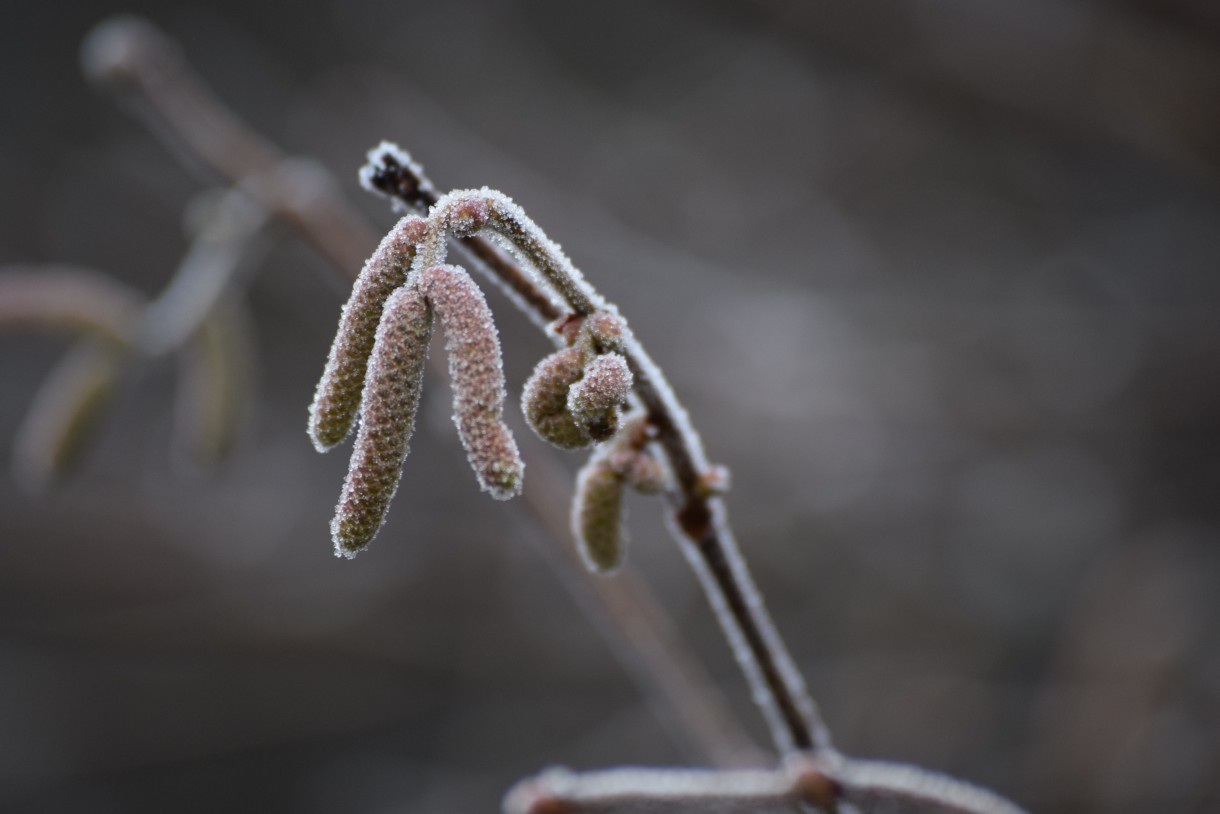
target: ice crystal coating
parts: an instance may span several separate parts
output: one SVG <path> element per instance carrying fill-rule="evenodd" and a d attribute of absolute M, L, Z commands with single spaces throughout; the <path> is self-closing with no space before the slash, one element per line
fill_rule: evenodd
<path fill-rule="evenodd" d="M 509 814 L 709 814 L 790 814 L 795 811 L 834 811 L 851 814 L 1026 814 L 1021 808 L 984 789 L 911 766 L 848 759 L 838 755 L 819 761 L 792 760 L 792 765 L 772 770 L 728 770 L 625 768 L 577 773 L 555 767 L 518 783 L 505 797 L 503 808 Z"/>
<path fill-rule="evenodd" d="M 387 299 L 406 279 L 415 247 L 426 231 L 427 223 L 422 218 L 410 216 L 402 219 L 382 241 L 363 269 L 343 310 L 338 330 L 310 410 L 309 433 L 316 448 L 324 452 L 342 441 L 352 429 L 359 407 L 370 355 Z"/>
<path fill-rule="evenodd" d="M 948 776 L 909 765 L 879 761 L 844 760 L 827 774 L 842 788 L 840 800 L 864 812 L 881 811 L 900 811 L 915 814 L 1027 814 L 1021 808 L 986 789 Z"/>
<path fill-rule="evenodd" d="M 626 542 L 624 527 L 624 489 L 628 486 L 643 493 L 654 494 L 665 491 L 672 485 L 668 470 L 646 447 L 652 440 L 647 419 L 641 411 L 625 419 L 622 428 L 611 443 L 599 447 L 579 474 L 571 512 L 571 527 L 580 553 L 588 568 L 595 573 L 608 573 L 617 569 L 625 558 Z"/>
<path fill-rule="evenodd" d="M 421 273 L 417 283 L 443 325 L 454 397 L 454 420 L 473 469 L 483 490 L 500 500 L 508 499 L 520 493 L 524 467 L 511 432 L 503 423 L 502 416 L 505 388 L 499 339 L 490 310 L 480 289 L 463 269 L 455 266 L 436 266 Z"/>
<path fill-rule="evenodd" d="M 409 206 L 426 206 L 426 201 L 438 197 L 437 191 L 426 178 L 422 167 L 414 161 L 410 154 L 393 142 L 384 141 L 367 152 L 367 163 L 359 169 L 359 179 L 363 188 L 389 200 L 396 211 L 408 211 Z"/>
<path fill-rule="evenodd" d="M 600 312 L 589 315 L 584 321 L 581 327 L 582 334 L 587 337 L 593 351 L 599 354 L 622 351 L 626 331 L 625 324 L 620 316 L 606 312 Z"/>
<path fill-rule="evenodd" d="M 509 814 L 545 814 L 549 812 L 567 812 L 571 814 L 741 814 L 789 814 L 801 810 L 790 789 L 790 781 L 783 771 L 763 770 L 718 771 L 702 769 L 621 768 L 579 773 L 553 767 L 535 777 L 520 782 L 506 794 L 502 809 Z"/>
<path fill-rule="evenodd" d="M 432 324 L 432 313 L 420 291 L 412 286 L 397 290 L 387 300 L 369 359 L 360 408 L 360 424 L 346 480 L 331 528 L 337 555 L 350 557 L 366 546 L 380 529 L 399 481 L 417 411 Z"/>
<path fill-rule="evenodd" d="M 595 455 L 578 474 L 571 519 L 573 532 L 581 556 L 588 568 L 595 573 L 608 573 L 620 567 L 624 557 L 623 520 L 623 478 L 606 459 Z"/>
<path fill-rule="evenodd" d="M 633 383 L 633 378 L 625 358 L 616 352 L 596 357 L 585 366 L 583 377 L 570 386 L 566 400 L 566 410 L 594 441 L 601 442 L 613 437 L 618 429 L 621 409 L 625 404 Z"/>
<path fill-rule="evenodd" d="M 539 362 L 523 388 L 522 407 L 527 423 L 542 439 L 562 449 L 583 449 L 594 443 L 586 428 L 573 417 L 567 408 L 569 388 L 584 375 L 585 350 L 577 346 L 554 352 Z"/>
<path fill-rule="evenodd" d="M 468 197 L 454 199 L 446 212 L 447 225 L 453 235 L 459 237 L 464 237 L 472 235 L 487 225 L 490 215 L 490 210 L 487 197 L 475 194 Z"/>

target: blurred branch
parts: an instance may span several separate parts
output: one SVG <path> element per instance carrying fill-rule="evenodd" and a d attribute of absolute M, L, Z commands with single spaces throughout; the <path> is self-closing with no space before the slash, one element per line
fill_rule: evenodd
<path fill-rule="evenodd" d="M 122 17 L 101 24 L 86 40 L 82 57 L 87 73 L 131 103 L 144 121 L 191 163 L 203 163 L 211 172 L 244 189 L 269 212 L 282 219 L 348 277 L 354 276 L 377 239 L 357 211 L 344 200 L 335 182 L 319 165 L 288 157 L 248 128 L 212 94 L 185 62 L 177 46 L 143 19 Z M 554 518 L 555 492 L 529 488 L 524 497 L 547 534 L 542 538 L 559 556 L 546 556 L 566 585 L 576 578 L 582 587 L 576 594 L 594 598 L 599 629 L 610 633 L 613 649 L 656 707 L 673 710 L 669 720 L 679 726 L 686 746 L 719 766 L 752 761 L 756 750 L 744 728 L 736 721 L 698 661 L 679 638 L 647 586 L 635 576 L 608 581 L 592 577 L 581 568 L 571 568 L 566 522 Z M 561 313 L 501 251 L 485 241 L 475 239 L 463 243 L 488 268 L 550 321 Z M 537 457 L 531 461 L 531 477 L 554 485 L 562 481 L 548 457 Z"/>
<path fill-rule="evenodd" d="M 900 764 L 837 758 L 823 760 L 800 757 L 775 770 L 725 771 L 629 768 L 579 773 L 554 768 L 518 784 L 507 794 L 504 807 L 507 814 L 702 814 L 710 811 L 719 814 L 786 814 L 810 809 L 843 814 L 902 812 L 909 814 L 1024 814 L 1019 808 L 988 791 L 955 779 Z"/>
<path fill-rule="evenodd" d="M 0 327 L 37 327 L 86 334 L 43 382 L 19 430 L 13 465 L 20 482 L 37 492 L 76 462 L 92 437 L 126 366 L 135 359 L 152 360 L 180 352 L 177 432 L 180 444 L 207 465 L 218 462 L 236 439 L 249 382 L 244 373 L 251 353 L 234 286 L 236 275 L 256 254 L 269 219 L 241 188 L 203 196 L 196 204 L 194 235 L 189 248 L 164 291 L 151 301 L 101 273 L 64 266 L 49 266 L 37 271 L 21 269 L 0 273 Z"/>
<path fill-rule="evenodd" d="M 340 269 L 358 269 L 376 237 L 356 210 L 343 199 L 329 174 L 314 163 L 295 160 L 298 172 L 277 171 L 287 158 L 278 148 L 251 130 L 211 92 L 185 61 L 178 46 L 145 21 L 134 17 L 118 17 L 101 24 L 90 33 L 82 48 L 82 63 L 87 76 L 131 104 L 138 116 L 189 166 L 202 166 L 231 185 L 244 184 L 255 199 L 267 209 L 296 227 L 299 234 Z M 250 183 L 261 176 L 264 182 Z"/>

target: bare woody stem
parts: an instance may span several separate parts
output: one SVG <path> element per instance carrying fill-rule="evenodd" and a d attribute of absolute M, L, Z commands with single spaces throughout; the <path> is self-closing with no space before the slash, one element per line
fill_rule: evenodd
<path fill-rule="evenodd" d="M 88 36 L 83 51 L 86 74 L 130 103 L 152 132 L 166 140 L 189 165 L 202 168 L 232 184 L 243 184 L 262 174 L 268 182 L 247 185 L 247 191 L 262 205 L 282 219 L 344 274 L 355 275 L 378 240 L 359 212 L 346 201 L 335 184 L 320 181 L 316 166 L 298 163 L 305 194 L 274 171 L 293 162 L 278 147 L 256 134 L 217 98 L 189 66 L 177 45 L 145 20 L 121 16 L 101 24 Z M 566 534 L 566 516 L 555 516 L 553 494 L 558 490 L 526 485 L 525 498 L 547 533 L 544 559 L 561 571 L 561 582 L 571 579 L 583 582 L 586 591 L 573 593 L 598 617 L 628 669 L 675 718 L 687 743 L 714 764 L 730 765 L 750 760 L 755 746 L 718 694 L 702 667 L 680 637 L 645 583 L 628 572 L 611 581 L 595 577 L 570 562 L 575 556 L 561 535 Z M 545 325 L 564 315 L 563 309 L 506 255 L 488 241 L 476 238 L 460 242 L 494 278 L 501 281 L 534 319 Z M 422 176 L 399 172 L 388 166 L 387 183 L 400 182 L 403 188 L 383 190 L 412 210 L 425 209 L 438 196 Z M 535 484 L 546 470 L 538 460 L 530 470 Z"/>
<path fill-rule="evenodd" d="M 707 475 L 712 469 L 703 451 L 702 442 L 660 370 L 639 343 L 633 342 L 622 350 L 635 379 L 635 390 L 657 432 L 657 441 L 666 453 L 677 479 L 677 488 L 671 495 L 675 536 L 697 574 L 770 727 L 774 741 L 781 752 L 810 751 L 814 753 L 833 751 L 828 732 L 801 676 L 771 620 L 728 525 L 722 501 L 708 490 Z M 378 150 L 376 158 L 386 158 L 364 172 L 365 182 L 414 211 L 434 206 L 439 199 L 432 184 L 414 162 L 400 160 L 392 150 Z M 539 303 L 535 316 L 550 321 L 563 316 L 548 294 L 537 286 L 529 275 L 516 268 L 504 281 L 527 303 Z M 505 264 L 516 266 L 485 239 L 475 235 L 457 239 L 473 256 L 499 255 L 501 260 L 487 270 L 497 277 Z M 601 300 L 594 292 L 590 303 L 569 301 L 577 315 L 587 315 Z M 514 242 L 533 239 L 528 232 L 508 235 Z M 588 285 L 575 280 L 570 288 L 580 289 Z M 553 265 L 543 273 L 554 274 Z"/>

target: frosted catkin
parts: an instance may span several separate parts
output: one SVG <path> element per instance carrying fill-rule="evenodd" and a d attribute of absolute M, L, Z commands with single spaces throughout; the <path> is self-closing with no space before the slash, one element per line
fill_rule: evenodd
<path fill-rule="evenodd" d="M 311 407 L 308 432 L 318 451 L 325 451 L 341 442 L 352 430 L 359 410 L 366 372 L 384 307 L 391 294 L 405 282 L 415 247 L 428 226 L 424 219 L 412 216 L 402 219 L 382 241 L 359 275 L 350 297 L 343 310 L 338 330 Z"/>
<path fill-rule="evenodd" d="M 400 289 L 389 297 L 373 344 L 361 400 L 360 424 L 346 480 L 331 528 L 337 555 L 350 557 L 366 546 L 380 529 L 399 481 L 418 407 L 432 324 L 432 314 L 420 291 L 413 286 Z"/>
<path fill-rule="evenodd" d="M 605 573 L 618 569 L 624 558 L 623 517 L 623 479 L 603 456 L 595 454 L 578 475 L 572 508 L 571 525 L 579 552 L 587 567 L 595 573 Z"/>
<path fill-rule="evenodd" d="M 605 441 L 614 436 L 618 429 L 621 409 L 625 404 L 634 381 L 625 358 L 616 352 L 595 357 L 585 365 L 582 378 L 570 386 L 565 403 L 566 409 L 595 442 Z"/>
<path fill-rule="evenodd" d="M 563 449 L 583 449 L 594 443 L 586 428 L 575 419 L 567 407 L 569 388 L 584 375 L 585 350 L 578 346 L 559 350 L 545 357 L 538 364 L 523 388 L 522 407 L 527 423 L 543 440 Z"/>
<path fill-rule="evenodd" d="M 418 284 L 440 320 L 445 333 L 449 369 L 453 390 L 454 421 L 481 488 L 497 499 L 508 499 L 520 493 L 524 468 L 511 432 L 502 421 L 505 385 L 499 340 L 490 310 L 480 289 L 462 268 L 443 264 L 424 271 L 419 276 Z"/>

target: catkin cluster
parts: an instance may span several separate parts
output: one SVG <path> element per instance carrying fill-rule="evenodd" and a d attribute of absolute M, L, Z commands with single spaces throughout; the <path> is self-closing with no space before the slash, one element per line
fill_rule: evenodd
<path fill-rule="evenodd" d="M 337 554 L 350 557 L 366 546 L 380 529 L 398 485 L 420 399 L 422 380 L 434 322 L 439 319 L 445 333 L 457 428 L 480 486 L 497 499 L 508 499 L 520 492 L 524 467 L 511 432 L 501 420 L 505 390 L 499 341 L 485 297 L 467 273 L 457 266 L 440 264 L 410 271 L 418 247 L 433 226 L 425 218 L 407 217 L 385 238 L 360 275 L 341 318 L 339 329 L 310 411 L 309 435 L 321 452 L 346 438 L 359 417 L 359 427 L 348 473 L 331 527 Z"/>
<path fill-rule="evenodd" d="M 601 573 L 613 571 L 622 563 L 625 548 L 623 499 L 626 486 L 651 494 L 665 489 L 666 469 L 646 449 L 651 439 L 646 418 L 639 413 L 624 421 L 621 414 L 627 405 L 634 379 L 623 350 L 626 328 L 619 316 L 608 313 L 597 313 L 582 319 L 569 319 L 558 329 L 571 344 L 542 359 L 525 385 L 522 402 L 525 419 L 541 438 L 562 449 L 583 449 L 600 443 L 578 476 L 571 514 L 572 529 L 580 554 L 590 570 Z"/>
<path fill-rule="evenodd" d="M 666 485 L 666 470 L 649 452 L 648 423 L 641 417 L 623 421 L 635 379 L 628 358 L 631 336 L 622 319 L 592 291 L 559 248 L 507 197 L 487 188 L 449 193 L 434 204 L 426 217 L 406 216 L 384 239 L 359 276 L 347 305 L 310 413 L 309 433 L 320 452 L 340 442 L 359 424 L 349 470 L 331 529 L 338 554 L 350 557 L 367 545 L 382 526 L 408 451 L 433 323 L 438 318 L 444 329 L 454 396 L 454 419 L 480 485 L 495 498 L 506 499 L 520 492 L 523 468 L 513 437 L 502 421 L 504 381 L 498 336 L 483 294 L 463 269 L 444 263 L 449 238 L 490 232 L 539 278 L 549 292 L 571 312 L 556 325 L 565 346 L 541 360 L 524 387 L 523 408 L 528 424 L 545 440 L 563 449 L 597 448 L 578 480 L 572 526 L 585 562 L 595 571 L 610 571 L 622 561 L 622 495 L 625 487 L 656 492 Z M 384 144 L 369 155 L 372 162 L 410 161 Z"/>

